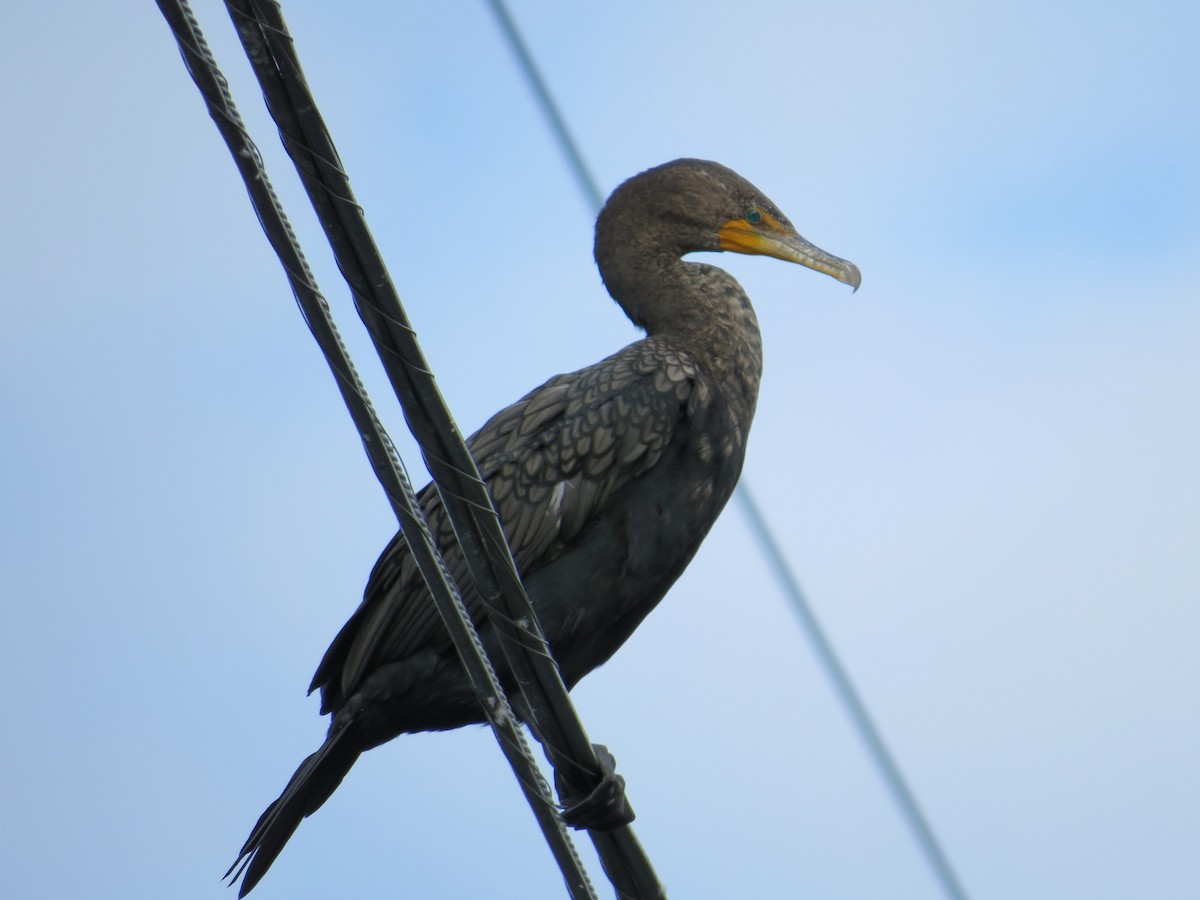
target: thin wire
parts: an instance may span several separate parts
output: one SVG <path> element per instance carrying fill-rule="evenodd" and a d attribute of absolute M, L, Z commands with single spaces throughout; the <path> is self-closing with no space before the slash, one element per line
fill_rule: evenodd
<path fill-rule="evenodd" d="M 868 749 L 947 896 L 955 900 L 967 900 L 966 893 L 914 795 L 820 623 L 744 478 L 736 489 L 736 494 L 747 517 L 755 538 L 781 588 L 790 601 L 834 687 Z M 532 56 L 503 0 L 487 0 L 540 106 L 581 189 L 597 214 L 602 206 L 602 196 Z"/>
<path fill-rule="evenodd" d="M 898 765 L 884 742 L 881 734 L 867 710 L 817 617 L 748 487 L 743 484 L 737 494 L 761 549 L 799 617 L 821 662 L 901 809 L 904 816 L 948 896 L 956 900 L 967 900 L 967 895 Z"/>
<path fill-rule="evenodd" d="M 518 58 L 521 68 L 529 82 L 569 164 L 593 210 L 597 213 L 603 204 L 603 196 L 544 81 L 505 4 L 499 0 L 489 0 L 490 5 L 511 48 Z"/>

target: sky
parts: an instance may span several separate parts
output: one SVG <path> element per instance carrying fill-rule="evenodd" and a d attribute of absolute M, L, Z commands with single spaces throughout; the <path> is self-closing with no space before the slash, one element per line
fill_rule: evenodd
<path fill-rule="evenodd" d="M 676 156 L 716 159 L 751 179 L 814 243 L 862 268 L 861 290 L 768 258 L 712 257 L 747 287 L 765 332 L 766 372 L 744 477 L 974 900 L 1193 898 L 1200 879 L 1200 653 L 1200 416 L 1200 102 L 1195 3 L 709 3 L 560 4 L 515 0 L 510 7 L 602 188 Z M 25 898 L 231 898 L 219 880 L 257 817 L 326 728 L 305 688 L 327 644 L 350 613 L 395 523 L 227 155 L 154 3 L 5 4 L 0 13 L 0 168 L 4 354 L 0 354 L 0 648 L 12 690 L 0 730 L 0 894 Z M 285 9 L 305 70 L 449 405 L 465 432 L 548 377 L 592 363 L 638 336 L 605 294 L 590 256 L 594 212 L 577 188 L 485 3 L 289 2 Z M 672 897 L 938 898 L 943 896 L 733 504 L 675 588 L 616 657 L 572 692 L 588 732 L 616 754 L 647 850 Z M 407 736 L 365 755 L 332 799 L 302 826 L 253 897 L 565 897 L 559 875 L 489 731 Z M 197 11 L 358 362 L 415 478 L 421 465 L 269 121 L 222 4 L 198 0 Z"/>

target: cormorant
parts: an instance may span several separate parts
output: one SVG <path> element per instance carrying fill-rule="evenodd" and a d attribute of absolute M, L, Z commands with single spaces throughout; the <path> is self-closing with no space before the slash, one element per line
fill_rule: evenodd
<path fill-rule="evenodd" d="M 761 334 L 748 297 L 734 278 L 718 267 L 680 258 L 694 251 L 727 251 L 771 256 L 815 269 L 857 288 L 861 277 L 854 264 L 827 254 L 801 238 L 779 209 L 743 177 L 715 162 L 681 159 L 646 171 L 618 186 L 597 218 L 594 253 L 608 292 L 647 336 L 592 366 L 553 378 L 492 418 L 467 441 L 490 490 L 534 608 L 568 688 L 605 661 L 620 647 L 687 566 L 732 492 L 740 473 L 761 377 Z M 230 871 L 245 868 L 239 897 L 258 883 L 301 821 L 325 802 L 362 752 L 407 732 L 450 729 L 485 719 L 401 533 L 384 549 L 369 578 L 362 603 L 330 645 L 309 688 L 321 690 L 321 714 L 333 714 L 325 744 L 302 763 L 279 798 L 263 813 Z M 435 489 L 427 486 L 420 502 L 504 684 L 513 686 Z"/>

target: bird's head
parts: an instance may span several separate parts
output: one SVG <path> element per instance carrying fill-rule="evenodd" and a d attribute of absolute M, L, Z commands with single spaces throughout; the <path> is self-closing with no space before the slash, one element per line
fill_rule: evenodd
<path fill-rule="evenodd" d="M 755 186 L 727 167 L 711 161 L 680 159 L 648 170 L 627 180 L 612 194 L 597 222 L 596 253 L 599 262 L 606 246 L 620 232 L 620 243 L 627 246 L 631 241 L 680 256 L 693 251 L 725 251 L 769 256 L 802 265 L 826 274 L 857 289 L 862 278 L 855 264 L 827 253 L 801 237 L 784 214 Z"/>

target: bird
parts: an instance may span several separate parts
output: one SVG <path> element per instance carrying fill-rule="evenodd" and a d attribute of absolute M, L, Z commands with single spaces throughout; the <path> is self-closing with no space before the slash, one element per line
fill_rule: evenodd
<path fill-rule="evenodd" d="M 605 289 L 645 336 L 592 366 L 551 379 L 493 416 L 466 441 L 492 497 L 537 617 L 568 688 L 612 657 L 687 567 L 734 490 L 742 468 L 762 372 L 762 336 L 748 296 L 731 274 L 711 264 L 683 257 L 699 250 L 771 256 L 825 273 L 857 290 L 862 278 L 856 265 L 821 250 L 800 236 L 778 207 L 746 179 L 717 162 L 682 158 L 636 174 L 613 191 L 596 220 L 594 255 Z M 243 898 L 260 881 L 301 822 L 328 799 L 362 753 L 405 733 L 446 730 L 486 720 L 401 532 L 391 539 L 369 575 L 362 602 L 331 643 L 308 689 L 321 692 L 321 714 L 332 716 L 325 743 L 302 762 L 278 799 L 264 811 L 227 874 Z M 438 495 L 432 484 L 419 493 L 420 505 L 506 689 L 514 687 Z"/>

